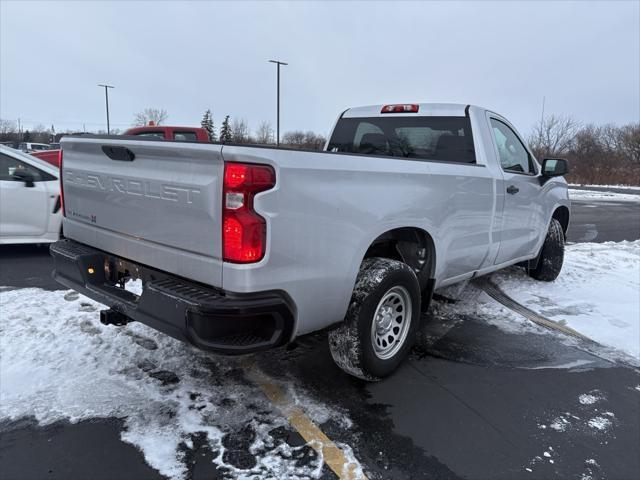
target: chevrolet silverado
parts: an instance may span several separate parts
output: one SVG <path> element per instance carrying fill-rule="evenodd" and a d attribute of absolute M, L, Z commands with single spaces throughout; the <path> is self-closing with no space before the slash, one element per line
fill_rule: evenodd
<path fill-rule="evenodd" d="M 434 290 L 516 264 L 522 265 L 536 280 L 553 281 L 562 268 L 564 243 L 570 212 L 564 159 L 545 159 L 540 165 L 509 120 L 487 109 L 471 105 L 419 103 L 350 108 L 339 116 L 323 152 L 118 136 L 65 136 L 62 141 L 61 187 L 65 238 L 50 247 L 55 261 L 55 279 L 109 307 L 101 312 L 102 323 L 120 325 L 135 320 L 203 349 L 226 354 L 242 354 L 282 346 L 307 333 L 327 329 L 332 357 L 345 372 L 371 381 L 389 375 L 408 353 Z M 130 278 L 142 280 L 142 293 L 126 288 Z"/>

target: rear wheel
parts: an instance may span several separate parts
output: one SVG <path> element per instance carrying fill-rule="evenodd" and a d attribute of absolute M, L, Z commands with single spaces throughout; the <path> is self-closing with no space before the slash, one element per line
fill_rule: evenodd
<path fill-rule="evenodd" d="M 414 343 L 420 320 L 420 289 L 416 275 L 409 266 L 399 261 L 383 258 L 369 258 L 364 261 L 358 275 L 349 307 L 344 321 L 340 326 L 329 333 L 329 343 L 332 356 L 337 365 L 347 373 L 366 380 L 377 380 L 390 374 L 397 368 L 408 353 Z"/>
<path fill-rule="evenodd" d="M 556 218 L 552 219 L 543 245 L 537 260 L 537 264 L 536 268 L 528 269 L 529 275 L 537 280 L 550 282 L 557 278 L 562 268 L 564 256 L 564 232 L 559 221 Z"/>

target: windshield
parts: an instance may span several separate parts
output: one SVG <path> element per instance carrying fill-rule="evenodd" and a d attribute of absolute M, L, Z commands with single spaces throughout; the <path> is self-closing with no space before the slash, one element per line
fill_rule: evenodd
<path fill-rule="evenodd" d="M 412 158 L 465 163 L 475 163 L 475 154 L 469 117 L 387 117 L 342 118 L 338 121 L 328 147 L 328 151 L 408 158 Z"/>

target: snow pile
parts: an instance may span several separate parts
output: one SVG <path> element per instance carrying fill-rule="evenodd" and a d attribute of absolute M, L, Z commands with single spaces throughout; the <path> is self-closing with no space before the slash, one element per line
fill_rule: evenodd
<path fill-rule="evenodd" d="M 125 328 L 104 327 L 98 322 L 100 305 L 74 292 L 49 292 L 37 289 L 0 291 L 0 419 L 15 419 L 32 415 L 42 425 L 62 420 L 77 421 L 92 418 L 120 417 L 126 424 L 121 439 L 138 447 L 149 464 L 168 477 L 179 479 L 187 475 L 186 459 L 191 449 L 208 443 L 218 469 L 229 476 L 249 478 L 318 477 L 322 471 L 322 458 L 310 451 L 309 446 L 291 447 L 286 441 L 288 424 L 257 387 L 246 379 L 240 361 L 225 357 L 221 358 L 199 351 L 139 324 L 134 323 Z M 306 393 L 290 387 L 298 406 L 320 420 L 329 419 L 344 425 L 344 414 L 315 403 Z"/>
<path fill-rule="evenodd" d="M 620 185 L 606 185 L 586 184 L 582 184 L 568 183 L 569 187 L 574 188 L 579 188 L 581 187 L 605 189 L 609 188 L 610 189 L 622 189 L 636 191 L 640 191 L 640 186 Z"/>
<path fill-rule="evenodd" d="M 585 201 L 609 201 L 632 202 L 640 203 L 640 195 L 632 193 L 620 193 L 601 191 L 570 189 L 569 192 L 569 196 L 570 200 Z"/>
<path fill-rule="evenodd" d="M 529 277 L 523 269 L 515 267 L 492 275 L 492 279 L 510 297 L 549 319 L 568 326 L 601 344 L 618 349 L 640 360 L 640 240 L 632 242 L 589 243 L 569 245 L 566 249 L 563 269 L 558 279 L 551 283 L 539 282 Z"/>

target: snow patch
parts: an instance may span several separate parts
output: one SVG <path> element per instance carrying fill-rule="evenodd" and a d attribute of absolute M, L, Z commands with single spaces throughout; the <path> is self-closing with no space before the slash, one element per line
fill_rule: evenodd
<path fill-rule="evenodd" d="M 634 190 L 640 191 L 640 186 L 620 185 L 613 185 L 609 184 L 607 185 L 585 184 L 577 184 L 569 183 L 568 186 L 571 187 L 581 187 L 602 188 L 600 189 L 610 188 L 630 190 Z"/>
<path fill-rule="evenodd" d="M 592 418 L 588 421 L 588 426 L 595 429 L 602 431 L 607 430 L 612 424 L 611 420 L 608 419 L 601 416 L 596 417 Z"/>
<path fill-rule="evenodd" d="M 529 277 L 523 269 L 515 267 L 493 274 L 492 279 L 507 295 L 543 316 L 559 323 L 566 325 L 601 344 L 623 352 L 623 357 L 629 355 L 640 361 L 640 294 L 640 239 L 632 242 L 585 243 L 566 246 L 563 270 L 554 282 L 539 282 Z"/>
<path fill-rule="evenodd" d="M 559 432 L 563 432 L 567 430 L 567 429 L 571 424 L 565 417 L 561 416 L 554 419 L 554 420 L 549 426 L 549 428 Z"/>
<path fill-rule="evenodd" d="M 629 202 L 640 203 L 640 195 L 631 193 L 620 193 L 588 190 L 570 189 L 569 192 L 569 197 L 571 200 L 586 201 L 592 201 L 605 202 L 610 201 Z"/>
<path fill-rule="evenodd" d="M 549 365 L 534 367 L 530 367 L 528 368 L 534 370 L 547 369 L 573 369 L 587 365 L 594 362 L 590 360 L 579 359 L 574 361 L 560 364 L 556 365 Z"/>
<path fill-rule="evenodd" d="M 143 291 L 143 283 L 141 279 L 128 279 L 124 286 L 126 290 L 134 294 L 139 296 L 142 295 Z"/>
<path fill-rule="evenodd" d="M 578 399 L 580 404 L 585 405 L 591 405 L 603 399 L 603 398 L 600 394 L 596 394 L 590 393 L 588 394 L 583 394 L 579 395 Z"/>
<path fill-rule="evenodd" d="M 0 420 L 34 417 L 42 426 L 61 420 L 76 422 L 86 419 L 115 417 L 124 419 L 125 430 L 121 434 L 122 440 L 138 447 L 150 465 L 164 475 L 173 479 L 181 479 L 188 475 L 185 457 L 194 444 L 207 444 L 212 452 L 217 452 L 213 461 L 221 472 L 235 478 L 318 478 L 322 471 L 322 457 L 308 454 L 304 462 L 300 460 L 309 446 L 291 447 L 277 431 L 290 429 L 287 422 L 256 386 L 245 378 L 241 361 L 227 357 L 218 357 L 196 349 L 137 323 L 124 328 L 106 327 L 100 324 L 98 311 L 102 306 L 74 292 L 48 291 L 30 288 L 17 290 L 1 290 L 0 298 Z M 340 425 L 351 425 L 343 413 L 319 404 L 298 387 L 288 386 L 296 405 L 320 422 L 330 419 Z M 246 464 L 234 463 L 227 454 L 227 443 L 243 445 L 249 459 Z M 345 445 L 346 456 L 360 469 L 352 451 Z"/>

